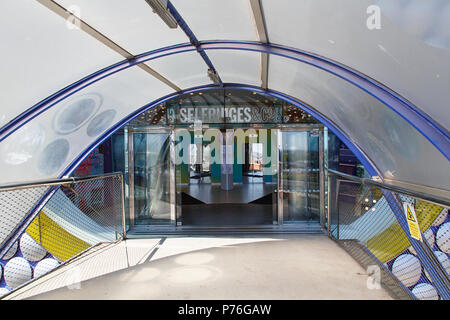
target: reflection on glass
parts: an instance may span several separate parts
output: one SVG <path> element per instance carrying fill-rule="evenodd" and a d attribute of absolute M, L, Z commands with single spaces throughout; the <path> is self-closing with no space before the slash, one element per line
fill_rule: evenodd
<path fill-rule="evenodd" d="M 129 219 L 130 215 L 129 208 L 129 199 L 128 162 L 127 163 L 128 157 L 127 130 L 121 129 L 111 136 L 111 140 L 112 148 L 111 152 L 112 172 L 122 172 L 124 176 L 124 192 L 125 200 L 124 198 L 125 212 L 125 224 L 128 229 L 130 223 Z"/>
<path fill-rule="evenodd" d="M 210 170 L 211 156 L 211 149 L 209 144 L 203 146 L 203 158 L 202 167 L 202 171 L 207 172 L 211 171 Z"/>
<path fill-rule="evenodd" d="M 317 131 L 287 131 L 282 133 L 282 143 L 283 147 L 282 156 L 282 176 L 283 198 L 283 222 L 290 223 L 310 221 L 319 221 L 320 217 L 319 200 L 320 189 L 319 184 L 319 136 Z"/>
<path fill-rule="evenodd" d="M 196 144 L 190 144 L 189 147 L 190 163 L 191 165 L 200 164 L 199 159 L 200 158 L 199 153 L 200 149 L 199 151 L 198 148 Z"/>
<path fill-rule="evenodd" d="M 165 224 L 170 223 L 170 205 L 169 182 L 169 144 L 169 133 L 134 133 L 134 164 L 135 220 L 136 224 Z"/>
<path fill-rule="evenodd" d="M 262 171 L 263 157 L 263 144 L 261 143 L 251 143 L 250 146 L 250 156 L 249 154 L 250 160 L 249 158 L 250 166 L 250 170 L 255 171 Z"/>

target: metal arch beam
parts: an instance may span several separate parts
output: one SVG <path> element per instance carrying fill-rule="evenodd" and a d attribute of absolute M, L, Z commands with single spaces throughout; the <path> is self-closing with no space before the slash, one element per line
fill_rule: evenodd
<path fill-rule="evenodd" d="M 261 53 L 261 86 L 263 89 L 267 89 L 268 87 L 268 82 L 269 62 L 269 54 L 265 53 Z"/>
<path fill-rule="evenodd" d="M 283 93 L 273 90 L 265 90 L 259 87 L 248 85 L 229 83 L 224 83 L 223 86 L 215 85 L 208 85 L 191 88 L 175 93 L 167 95 L 151 102 L 137 109 L 121 120 L 108 130 L 103 133 L 97 140 L 90 145 L 74 159 L 58 177 L 60 178 L 71 174 L 80 163 L 99 145 L 127 123 L 137 117 L 142 113 L 172 99 L 179 97 L 186 94 L 213 90 L 218 89 L 237 89 L 264 94 L 283 100 L 309 113 L 326 126 L 347 145 L 347 146 L 364 166 L 371 176 L 378 176 L 383 180 L 381 172 L 367 155 L 339 126 L 311 106 L 296 98 L 291 97 Z"/>
<path fill-rule="evenodd" d="M 222 85 L 222 81 L 218 73 L 210 59 L 203 49 L 201 48 L 199 40 L 197 38 L 186 22 L 170 1 L 167 1 L 167 8 L 174 17 L 177 22 L 186 35 L 190 39 L 191 44 L 195 46 L 198 52 L 208 67 L 208 76 L 210 71 L 212 75 L 215 75 L 215 77 L 211 77 L 211 79 L 215 84 Z"/>
<path fill-rule="evenodd" d="M 326 58 L 303 51 L 278 45 L 244 41 L 205 41 L 200 43 L 201 50 L 245 50 L 257 52 L 264 52 L 281 56 L 311 65 L 345 80 L 374 97 L 401 116 L 415 128 L 437 148 L 446 158 L 450 161 L 450 136 L 449 132 L 421 110 L 401 96 L 387 87 L 363 74 L 346 66 Z M 134 60 L 125 60 L 103 69 L 84 78 L 48 97 L 24 112 L 0 129 L 0 142 L 13 132 L 38 115 L 74 93 L 88 86 L 93 83 L 120 71 L 147 61 L 169 55 L 198 50 L 194 45 L 186 43 L 150 51 L 136 56 Z"/>
<path fill-rule="evenodd" d="M 264 52 L 292 59 L 300 62 L 305 63 L 334 75 L 348 82 L 369 94 L 397 113 L 422 134 L 426 138 L 450 161 L 450 133 L 432 118 L 412 103 L 387 87 L 368 76 L 330 59 L 301 50 L 278 45 L 244 41 L 205 41 L 200 44 L 206 50 L 227 49 L 252 51 L 259 52 Z"/>
<path fill-rule="evenodd" d="M 134 59 L 134 55 L 125 49 L 91 26 L 87 23 L 76 16 L 70 12 L 65 8 L 53 0 L 35 0 L 47 8 L 61 17 L 66 20 L 73 19 L 73 23 L 79 26 L 79 28 L 103 44 L 122 56 L 126 59 L 130 60 Z M 160 81 L 164 83 L 176 91 L 181 91 L 181 88 L 176 85 L 149 66 L 144 63 L 137 65 L 143 70 Z"/>
<path fill-rule="evenodd" d="M 251 11 L 252 11 L 253 19 L 256 28 L 258 39 L 259 37 L 259 42 L 264 43 L 268 43 L 269 41 L 264 16 L 261 5 L 260 0 L 249 0 Z"/>
<path fill-rule="evenodd" d="M 259 42 L 264 43 L 269 43 L 268 35 L 261 3 L 260 0 L 249 0 L 250 7 L 252 12 L 252 16 L 256 31 Z M 260 68 L 261 86 L 264 90 L 268 88 L 268 74 L 269 54 L 261 51 L 261 64 Z"/>

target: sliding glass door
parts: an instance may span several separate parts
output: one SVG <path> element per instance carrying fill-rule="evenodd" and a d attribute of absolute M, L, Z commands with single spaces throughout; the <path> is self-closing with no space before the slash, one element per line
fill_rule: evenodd
<path fill-rule="evenodd" d="M 133 200 L 134 225 L 171 224 L 170 173 L 170 133 L 163 131 L 137 131 L 132 133 L 132 161 L 132 178 L 134 198 Z"/>
<path fill-rule="evenodd" d="M 281 212 L 283 224 L 303 222 L 320 222 L 320 196 L 321 190 L 320 181 L 321 177 L 319 145 L 320 141 L 320 134 L 319 130 L 307 130 L 303 131 L 294 130 L 290 131 L 282 131 L 281 165 L 280 167 L 281 173 L 280 189 L 282 190 L 282 205 Z"/>
<path fill-rule="evenodd" d="M 199 206 L 202 202 L 209 203 L 206 199 L 219 199 L 234 197 L 242 197 L 250 192 L 255 198 L 249 199 L 239 212 L 243 216 L 251 208 L 267 204 L 273 211 L 269 212 L 269 222 L 282 225 L 308 222 L 323 223 L 324 215 L 323 201 L 324 191 L 323 178 L 322 137 L 323 133 L 319 127 L 299 127 L 272 129 L 277 136 L 269 141 L 279 147 L 270 152 L 277 152 L 278 156 L 272 159 L 277 162 L 272 171 L 263 171 L 265 165 L 260 158 L 268 146 L 258 140 L 244 148 L 245 166 L 236 163 L 233 178 L 235 186 L 232 190 L 225 191 L 220 187 L 221 177 L 220 165 L 211 163 L 212 153 L 209 141 L 197 145 L 192 143 L 192 136 L 189 132 L 183 139 L 188 139 L 187 147 L 181 151 L 176 148 L 181 140 L 176 138 L 176 130 L 152 129 L 129 129 L 128 142 L 129 185 L 130 225 L 134 227 L 165 225 L 184 225 L 183 213 L 188 206 Z M 217 213 L 217 210 L 209 209 L 208 214 Z M 258 189 L 262 192 L 258 198 L 255 193 Z M 248 182 L 245 178 L 251 173 L 252 177 Z M 272 198 L 268 195 L 272 187 Z M 219 207 L 224 210 L 225 205 Z M 222 224 L 218 219 L 217 224 Z M 263 174 L 261 178 L 257 174 Z"/>

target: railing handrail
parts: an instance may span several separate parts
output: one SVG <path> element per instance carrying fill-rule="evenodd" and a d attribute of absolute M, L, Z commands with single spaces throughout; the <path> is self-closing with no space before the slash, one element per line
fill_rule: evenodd
<path fill-rule="evenodd" d="M 89 176 L 85 177 L 71 177 L 56 179 L 49 179 L 28 181 L 12 183 L 0 185 L 0 192 L 5 191 L 10 191 L 20 189 L 32 188 L 45 186 L 49 186 L 69 184 L 77 182 L 82 182 L 91 180 L 102 179 L 110 177 L 123 176 L 123 172 L 113 172 L 115 173 L 110 173 L 94 175 Z"/>
<path fill-rule="evenodd" d="M 349 180 L 357 182 L 365 185 L 377 187 L 390 191 L 403 194 L 409 196 L 433 203 L 437 205 L 446 207 L 450 209 L 450 199 L 438 196 L 423 192 L 420 192 L 402 187 L 397 186 L 377 181 L 367 178 L 363 178 L 340 172 L 332 169 L 328 169 L 328 176 L 334 175 L 335 176 L 339 176 Z"/>

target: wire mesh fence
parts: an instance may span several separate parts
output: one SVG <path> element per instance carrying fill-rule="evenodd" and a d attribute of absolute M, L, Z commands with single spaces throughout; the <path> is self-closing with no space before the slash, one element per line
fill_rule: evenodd
<path fill-rule="evenodd" d="M 427 299 L 448 299 L 449 293 L 450 253 L 450 237 L 448 207 L 378 186 L 355 179 L 349 179 L 344 175 L 332 173 L 329 176 L 329 235 L 343 245 L 343 247 L 363 265 L 367 267 L 369 260 L 378 264 L 385 274 L 384 283 L 392 291 L 396 291 L 395 296 L 400 298 Z M 415 214 L 422 239 L 417 241 L 411 236 L 412 231 L 408 230 L 409 225 L 403 222 L 409 220 L 403 209 L 405 204 L 411 205 Z M 391 280 L 396 280 L 398 285 L 395 290 Z M 365 249 L 368 254 L 361 254 Z"/>
<path fill-rule="evenodd" d="M 49 272 L 100 243 L 113 242 L 123 238 L 125 234 L 123 223 L 124 198 L 123 191 L 123 178 L 121 173 L 89 177 L 66 179 L 11 186 L 0 186 L 0 239 L 1 243 L 0 264 L 0 297 L 12 291 Z"/>

